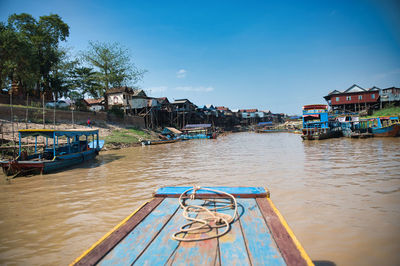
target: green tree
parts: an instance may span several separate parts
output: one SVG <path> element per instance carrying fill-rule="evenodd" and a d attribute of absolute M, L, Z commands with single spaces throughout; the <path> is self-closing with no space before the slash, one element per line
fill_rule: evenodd
<path fill-rule="evenodd" d="M 2 24 L 0 28 L 0 44 L 1 60 L 0 64 L 2 68 L 1 73 L 1 80 L 3 84 L 12 81 L 18 81 L 26 91 L 34 83 L 37 90 L 43 87 L 43 92 L 47 92 L 48 97 L 52 95 L 52 91 L 50 86 L 52 71 L 56 70 L 55 66 L 60 63 L 61 57 L 60 58 L 59 45 L 60 41 L 65 41 L 69 34 L 69 27 L 57 14 L 51 14 L 48 16 L 41 16 L 38 21 L 29 14 L 23 13 L 9 16 L 7 25 Z"/>
<path fill-rule="evenodd" d="M 39 74 L 38 62 L 35 53 L 35 51 L 32 46 L 29 38 L 25 35 L 16 31 L 9 25 L 5 25 L 4 23 L 0 23 L 0 84 L 1 88 L 10 88 L 11 82 L 19 83 L 19 85 L 22 89 L 33 88 L 36 83 L 36 81 L 40 79 Z M 25 91 L 20 91 L 22 95 Z"/>
<path fill-rule="evenodd" d="M 89 47 L 87 51 L 82 53 L 82 59 L 96 70 L 99 82 L 102 87 L 101 92 L 99 96 L 105 96 L 105 92 L 110 88 L 125 85 L 129 83 L 134 84 L 141 80 L 146 71 L 138 69 L 130 60 L 129 51 L 117 43 L 89 42 Z M 105 97 L 105 103 L 107 109 L 108 105 L 107 97 Z"/>
<path fill-rule="evenodd" d="M 102 96 L 102 86 L 97 82 L 98 78 L 98 73 L 93 70 L 93 68 L 86 67 L 82 66 L 77 66 L 79 67 L 74 68 L 72 72 L 70 73 L 71 77 L 72 85 L 73 83 L 74 92 L 78 92 L 81 96 L 82 99 L 86 93 L 87 94 L 95 98 L 98 98 Z"/>
<path fill-rule="evenodd" d="M 75 89 L 74 78 L 70 75 L 73 71 L 78 63 L 78 60 L 70 60 L 70 56 L 68 56 L 66 49 L 58 49 L 58 53 L 57 57 L 59 58 L 55 64 L 53 64 L 48 77 L 50 87 L 53 95 L 56 100 L 61 97 L 68 97 L 71 90 Z"/>

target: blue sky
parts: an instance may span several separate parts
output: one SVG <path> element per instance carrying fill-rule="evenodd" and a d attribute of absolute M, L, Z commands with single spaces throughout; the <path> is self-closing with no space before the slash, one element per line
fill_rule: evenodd
<path fill-rule="evenodd" d="M 36 1 L 0 0 L 0 20 L 5 21 L 10 14 L 26 12 L 36 17 L 53 13 L 59 14 L 70 27 L 70 35 L 65 45 L 71 48 L 72 54 L 85 49 L 89 41 L 118 42 L 130 50 L 132 60 L 138 67 L 149 71 L 139 85 L 154 97 L 166 96 L 171 99 L 187 98 L 199 106 L 206 104 L 223 105 L 232 109 L 241 108 L 255 108 L 293 114 L 300 114 L 303 104 L 324 103 L 323 96 L 333 90 L 344 90 L 355 83 L 365 88 L 376 86 L 383 88 L 394 86 L 400 87 L 400 17 L 400 5 L 398 1 L 305 1 L 56 1 Z"/>

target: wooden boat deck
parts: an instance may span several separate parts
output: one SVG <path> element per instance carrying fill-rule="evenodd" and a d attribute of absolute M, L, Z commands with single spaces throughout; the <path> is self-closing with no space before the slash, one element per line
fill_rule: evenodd
<path fill-rule="evenodd" d="M 226 235 L 208 240 L 189 242 L 181 242 L 172 239 L 171 235 L 179 230 L 187 221 L 182 215 L 183 210 L 179 206 L 177 197 L 188 187 L 166 187 L 158 190 L 152 200 L 145 204 L 100 240 L 73 263 L 73 265 L 92 265 L 96 264 L 105 265 L 115 264 L 120 265 L 148 265 L 173 264 L 186 265 L 190 264 L 223 265 L 312 265 L 312 262 L 277 209 L 269 198 L 269 192 L 261 188 L 246 188 L 220 187 L 215 189 L 225 191 L 234 195 L 237 200 L 239 217 L 231 225 L 231 229 Z M 219 198 L 223 196 L 199 190 L 196 195 L 197 204 L 208 204 L 206 199 Z M 221 229 L 213 229 L 197 234 L 185 234 L 186 238 L 214 235 Z"/>

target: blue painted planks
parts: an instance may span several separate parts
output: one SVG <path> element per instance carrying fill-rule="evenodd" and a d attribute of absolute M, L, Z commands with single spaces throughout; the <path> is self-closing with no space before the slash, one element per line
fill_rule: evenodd
<path fill-rule="evenodd" d="M 165 265 L 171 256 L 179 246 L 180 242 L 172 239 L 171 237 L 173 233 L 178 232 L 180 227 L 189 222 L 182 215 L 183 211 L 181 207 L 162 230 L 157 237 L 146 249 L 143 253 L 134 263 L 136 265 Z M 191 201 L 191 205 L 192 204 L 202 205 L 204 201 L 202 200 Z M 173 200 L 178 206 L 178 200 L 175 198 Z"/>
<path fill-rule="evenodd" d="M 241 228 L 240 223 L 237 219 L 231 224 L 231 230 L 226 234 L 219 238 L 219 243 L 220 259 L 221 265 L 251 265 L 246 248 L 246 245 L 243 237 Z M 234 212 L 232 209 L 222 209 L 217 212 L 231 215 L 233 218 Z M 238 212 L 239 218 L 243 213 L 243 209 L 240 205 L 238 208 Z M 226 228 L 218 228 L 218 232 L 223 232 Z M 218 203 L 217 206 L 221 206 Z"/>
<path fill-rule="evenodd" d="M 250 260 L 253 265 L 286 265 L 267 226 L 255 200 L 256 199 L 238 199 L 238 204 L 243 207 L 244 211 L 242 216 L 240 217 L 240 221 L 244 238 L 247 246 Z"/>
<path fill-rule="evenodd" d="M 179 206 L 176 199 L 169 199 L 167 198 L 137 226 L 112 250 L 107 254 L 99 264 L 102 265 L 123 264 L 125 265 L 132 264 L 135 260 L 149 244 L 159 232 L 165 224 L 175 212 Z"/>
<path fill-rule="evenodd" d="M 181 242 L 177 250 L 176 251 L 167 263 L 167 265 L 214 265 L 219 262 L 218 253 L 218 241 L 216 237 L 212 239 L 199 241 L 187 242 Z M 212 236 L 216 234 L 216 229 L 209 230 L 207 229 L 197 234 L 186 234 L 184 238 L 197 238 L 207 236 Z M 206 214 L 200 212 L 198 216 L 200 219 Z"/>
<path fill-rule="evenodd" d="M 242 194 L 252 194 L 256 195 L 263 194 L 267 193 L 263 187 L 203 187 L 205 188 L 209 188 L 211 189 L 223 191 L 231 194 L 235 194 L 239 195 Z M 183 193 L 185 191 L 194 187 L 161 187 L 163 188 L 159 188 L 156 192 L 156 195 L 179 195 Z M 201 190 L 201 189 L 196 192 L 198 194 L 207 194 L 212 193 L 212 192 L 205 190 Z M 189 192 L 190 195 L 193 192 Z"/>

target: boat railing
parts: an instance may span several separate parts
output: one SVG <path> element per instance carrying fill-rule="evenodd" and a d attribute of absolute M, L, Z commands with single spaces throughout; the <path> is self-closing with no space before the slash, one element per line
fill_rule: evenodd
<path fill-rule="evenodd" d="M 328 132 L 328 128 L 319 128 L 315 127 L 313 128 L 303 128 L 303 135 L 312 135 L 317 134 L 326 133 Z"/>

